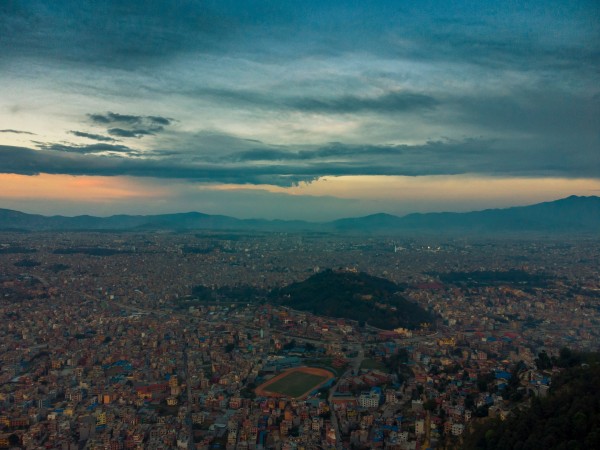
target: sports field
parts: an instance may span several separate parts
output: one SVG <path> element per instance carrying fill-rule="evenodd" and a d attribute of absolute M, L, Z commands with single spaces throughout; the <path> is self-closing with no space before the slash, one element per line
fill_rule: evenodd
<path fill-rule="evenodd" d="M 301 398 L 306 396 L 315 389 L 316 389 L 333 377 L 332 373 L 323 369 L 306 367 L 288 370 L 270 380 L 257 388 L 256 391 L 257 395 L 264 396 L 278 397 Z"/>

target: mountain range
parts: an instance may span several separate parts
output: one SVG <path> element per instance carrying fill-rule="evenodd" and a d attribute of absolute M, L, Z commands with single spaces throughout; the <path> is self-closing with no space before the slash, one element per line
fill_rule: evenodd
<path fill-rule="evenodd" d="M 410 214 L 402 217 L 382 213 L 362 217 L 341 219 L 328 222 L 312 222 L 285 220 L 241 219 L 222 215 L 211 215 L 195 212 L 155 215 L 115 215 L 108 217 L 99 217 L 84 215 L 71 217 L 63 216 L 44 216 L 0 208 L 0 230 L 28 231 L 93 230 L 219 230 L 273 232 L 332 232 L 389 234 L 404 233 L 504 233 L 527 232 L 556 233 L 600 233 L 600 196 L 571 196 L 563 199 L 526 206 L 458 213 L 451 212 Z"/>

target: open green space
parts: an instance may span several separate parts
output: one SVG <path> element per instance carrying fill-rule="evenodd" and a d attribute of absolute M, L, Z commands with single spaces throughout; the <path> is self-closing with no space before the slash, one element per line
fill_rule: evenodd
<path fill-rule="evenodd" d="M 281 394 L 288 397 L 294 398 L 298 397 L 316 387 L 329 378 L 325 376 L 310 374 L 298 371 L 296 372 L 292 372 L 286 376 L 266 387 L 265 386 L 265 391 Z"/>

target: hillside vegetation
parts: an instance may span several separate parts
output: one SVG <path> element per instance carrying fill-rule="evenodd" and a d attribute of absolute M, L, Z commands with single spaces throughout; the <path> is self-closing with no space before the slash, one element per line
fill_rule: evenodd
<path fill-rule="evenodd" d="M 343 271 L 326 270 L 312 276 L 304 281 L 291 284 L 279 290 L 276 295 L 279 302 L 294 309 L 306 311 L 323 316 L 344 318 L 359 321 L 363 321 L 372 326 L 384 329 L 391 329 L 402 327 L 414 329 L 424 322 L 431 323 L 434 319 L 429 313 L 416 304 L 404 299 L 400 293 L 401 287 L 389 280 L 364 273 L 358 273 Z"/>
<path fill-rule="evenodd" d="M 518 412 L 505 421 L 491 420 L 478 427 L 465 441 L 462 447 L 466 450 L 492 450 L 509 449 L 513 450 L 594 449 L 600 448 L 600 384 L 600 366 L 595 357 L 596 363 L 570 368 L 553 378 L 549 397 L 541 399 L 534 396 L 530 407 Z"/>

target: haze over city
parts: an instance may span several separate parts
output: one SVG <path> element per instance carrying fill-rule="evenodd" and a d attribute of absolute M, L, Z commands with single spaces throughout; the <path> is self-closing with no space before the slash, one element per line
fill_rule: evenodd
<path fill-rule="evenodd" d="M 575 195 L 597 195 L 600 190 L 600 79 L 600 9 L 597 2 L 534 1 L 503 4 L 423 1 L 413 5 L 390 1 L 219 2 L 117 2 L 35 1 L 3 2 L 0 6 L 0 82 L 3 88 L 0 105 L 0 207 L 45 214 L 144 214 L 191 211 L 247 217 L 323 220 L 385 212 L 400 215 L 412 212 L 469 210 L 530 204 Z"/>

